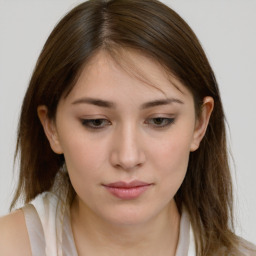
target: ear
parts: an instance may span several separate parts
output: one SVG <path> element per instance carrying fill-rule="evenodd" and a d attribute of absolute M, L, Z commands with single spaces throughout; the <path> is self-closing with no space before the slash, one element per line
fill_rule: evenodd
<path fill-rule="evenodd" d="M 198 117 L 196 121 L 195 128 L 192 141 L 190 150 L 192 152 L 198 149 L 201 141 L 203 138 L 207 129 L 207 128 L 210 118 L 212 112 L 214 107 L 214 101 L 212 97 L 207 96 L 207 97 L 204 98 L 203 103 L 201 109 L 200 115 Z"/>
<path fill-rule="evenodd" d="M 58 136 L 57 129 L 56 131 L 56 126 L 53 120 L 48 118 L 48 110 L 46 106 L 40 105 L 42 106 L 38 106 L 37 110 L 38 116 L 43 127 L 46 137 L 47 137 L 51 147 L 54 152 L 58 154 L 62 154 L 63 152 Z"/>

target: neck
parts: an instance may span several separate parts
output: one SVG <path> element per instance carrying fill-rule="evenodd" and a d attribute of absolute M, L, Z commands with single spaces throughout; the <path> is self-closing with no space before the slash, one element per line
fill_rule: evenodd
<path fill-rule="evenodd" d="M 174 256 L 175 254 L 179 236 L 179 232 L 180 216 L 174 200 L 158 215 L 146 222 L 134 225 L 116 224 L 110 223 L 96 216 L 84 205 L 76 198 L 71 206 L 71 224 L 78 253 L 80 256 L 87 255 L 99 255 L 110 256 L 123 255 L 128 256 L 133 255 L 156 256 L 154 255 Z"/>

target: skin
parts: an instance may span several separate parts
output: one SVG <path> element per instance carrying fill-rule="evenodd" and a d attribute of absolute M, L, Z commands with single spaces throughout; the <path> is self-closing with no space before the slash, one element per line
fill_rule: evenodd
<path fill-rule="evenodd" d="M 28 233 L 26 227 L 26 225 L 24 215 L 22 210 L 18 210 L 6 216 L 0 218 L 0 255 L 13 256 L 17 255 L 24 256 L 32 256 L 32 254 L 30 246 Z"/>
<path fill-rule="evenodd" d="M 87 64 L 71 93 L 59 102 L 55 123 L 47 118 L 47 108 L 43 106 L 39 107 L 38 113 L 52 148 L 58 154 L 64 153 L 67 167 L 71 181 L 77 195 L 71 207 L 71 222 L 78 251 L 80 255 L 88 253 L 94 255 L 174 255 L 178 240 L 178 234 L 180 217 L 173 199 L 185 176 L 190 152 L 197 149 L 205 132 L 213 106 L 213 100 L 209 97 L 205 98 L 202 113 L 199 119 L 196 118 L 192 94 L 178 80 L 171 78 L 172 84 L 160 65 L 146 57 L 133 52 L 126 53 L 126 63 L 119 65 L 108 55 L 101 51 Z M 144 193 L 134 200 L 123 200 L 115 197 L 107 191 L 103 185 L 119 181 L 127 181 L 138 180 L 152 184 Z M 93 102 L 84 102 L 87 98 L 111 102 L 111 107 L 96 106 Z M 170 103 L 147 107 L 141 107 L 150 101 L 176 99 Z M 130 68 L 133 63 L 140 63 L 141 69 L 137 69 L 143 79 L 139 79 Z M 83 123 L 83 119 L 102 119 L 96 123 L 88 122 Z"/>
<path fill-rule="evenodd" d="M 167 75 L 158 63 L 138 53 L 131 51 L 125 51 L 125 62 L 116 63 L 107 53 L 100 51 L 84 68 L 75 86 L 66 98 L 62 97 L 58 105 L 56 117 L 54 121 L 48 118 L 46 106 L 38 106 L 38 114 L 52 149 L 57 154 L 64 154 L 70 178 L 77 195 L 71 206 L 71 223 L 77 250 L 79 255 L 146 255 L 175 255 L 179 234 L 180 215 L 173 198 L 182 183 L 186 173 L 190 152 L 197 149 L 205 133 L 214 104 L 212 98 L 205 97 L 200 116 L 196 117 L 192 94 L 176 79 Z M 103 186 L 112 182 L 123 181 L 128 182 L 138 180 L 151 184 L 146 191 L 137 198 L 126 200 L 115 197 Z M 99 106 L 95 101 L 85 102 L 87 98 L 110 102 L 110 106 Z M 86 119 L 96 119 L 99 121 L 82 121 Z M 157 104 L 147 104 L 161 100 Z M 172 101 L 163 103 L 167 99 Z"/>

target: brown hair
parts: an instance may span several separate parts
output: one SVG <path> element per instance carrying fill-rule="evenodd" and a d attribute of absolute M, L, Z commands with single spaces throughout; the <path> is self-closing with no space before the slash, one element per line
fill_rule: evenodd
<path fill-rule="evenodd" d="M 75 83 L 84 64 L 100 49 L 110 52 L 118 48 L 131 48 L 146 54 L 161 63 L 163 67 L 180 80 L 193 94 L 196 109 L 200 110 L 203 98 L 207 96 L 213 97 L 215 106 L 205 135 L 198 150 L 191 153 L 187 173 L 183 183 L 175 196 L 176 203 L 180 211 L 183 204 L 187 209 L 190 215 L 195 238 L 197 255 L 243 255 L 238 249 L 239 239 L 233 234 L 232 197 L 232 187 L 227 152 L 224 115 L 220 95 L 215 77 L 202 48 L 194 33 L 179 15 L 163 4 L 155 0 L 92 0 L 79 5 L 64 17 L 55 28 L 45 44 L 37 63 L 24 99 L 20 118 L 16 154 L 20 153 L 20 172 L 19 183 L 11 207 L 13 207 L 22 194 L 26 203 L 33 199 L 39 194 L 50 189 L 54 182 L 55 176 L 63 164 L 63 157 L 54 153 L 51 149 L 37 115 L 37 106 L 46 104 L 50 118 L 54 118 L 60 97 L 71 90 Z"/>

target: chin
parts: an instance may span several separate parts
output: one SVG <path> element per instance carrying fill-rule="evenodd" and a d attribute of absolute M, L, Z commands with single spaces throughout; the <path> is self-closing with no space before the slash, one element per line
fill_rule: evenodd
<path fill-rule="evenodd" d="M 157 216 L 162 211 L 157 209 L 153 209 L 149 207 L 144 207 L 137 205 L 124 205 L 117 207 L 102 212 L 101 218 L 105 219 L 110 224 L 121 226 L 139 226 L 145 224 L 151 220 L 152 220 L 157 217 Z"/>

